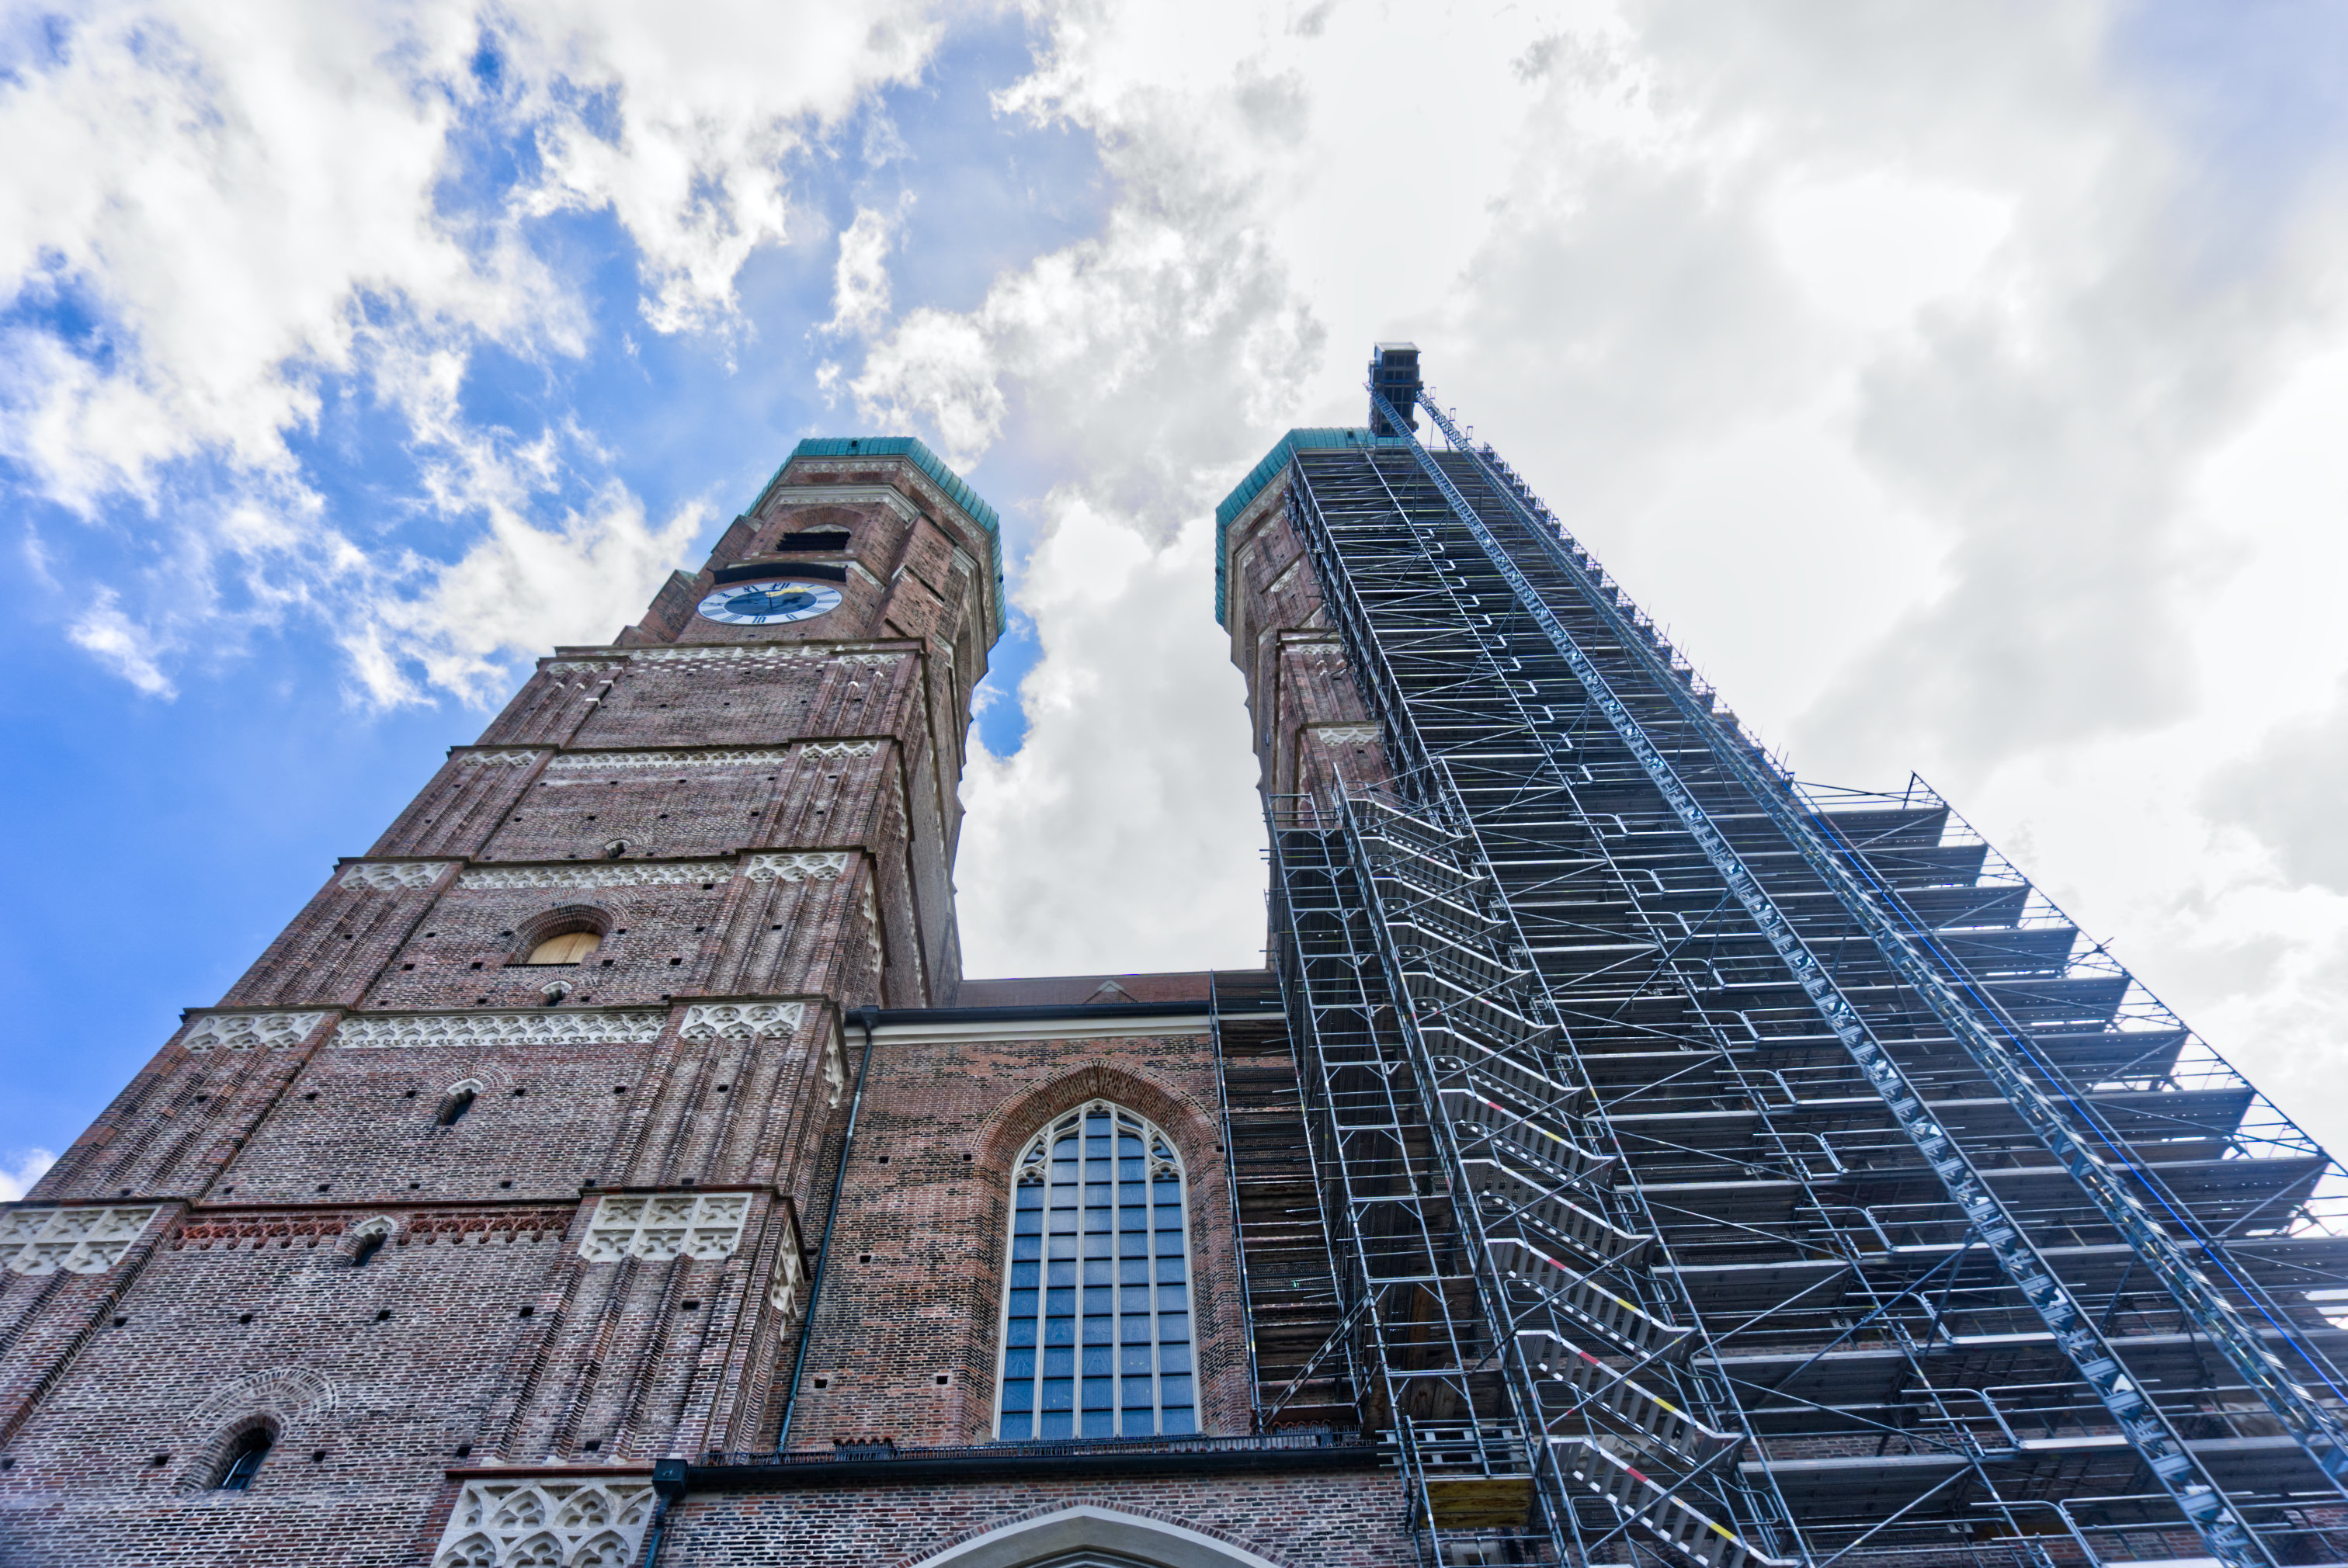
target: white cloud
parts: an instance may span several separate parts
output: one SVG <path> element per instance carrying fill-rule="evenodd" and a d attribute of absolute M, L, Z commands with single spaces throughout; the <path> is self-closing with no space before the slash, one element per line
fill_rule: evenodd
<path fill-rule="evenodd" d="M 169 698 L 177 694 L 175 686 L 154 662 L 147 651 L 148 637 L 118 609 L 118 596 L 112 589 L 101 589 L 95 600 L 72 620 L 67 631 L 72 641 L 148 696 Z"/>
<path fill-rule="evenodd" d="M 2296 370 L 2342 337 L 2339 147 L 2292 149 L 2293 181 L 2230 181 L 2176 103 L 2199 92 L 2256 98 L 2265 82 L 2209 80 L 2182 94 L 2131 75 L 2130 13 L 2103 5 L 1848 9 L 1625 2 L 1440 14 L 1340 6 L 1287 18 L 1243 7 L 1038 7 L 1039 67 L 1001 104 L 1095 134 L 1119 195 L 1097 235 L 1003 275 L 974 310 L 912 309 L 852 379 L 870 415 L 929 423 L 967 461 L 999 441 L 1057 477 L 1056 528 L 1135 528 L 1134 559 L 1169 569 L 1218 491 L 1288 423 L 1360 420 L 1359 366 L 1372 340 L 1415 335 L 1432 374 L 1685 641 L 1741 708 L 1812 774 L 1895 783 L 1921 765 L 2188 1014 L 2289 1092 L 2343 1053 L 2332 1029 L 2348 929 L 2314 779 L 2339 755 L 2337 612 L 2336 433 L 2348 373 L 2303 385 Z M 1163 952 L 1161 915 L 1099 886 L 1096 858 L 1143 812 L 1175 843 L 1235 805 L 1110 787 L 1089 744 L 1106 736 L 1135 774 L 1177 775 L 1214 736 L 1209 717 L 1136 732 L 1128 709 L 1194 651 L 1178 614 L 1156 615 L 1138 567 L 1102 565 L 1127 622 L 1107 641 L 1054 534 L 1025 594 L 1048 652 L 1026 691 L 1030 739 L 1009 764 L 980 759 L 965 874 L 974 970 L 1116 966 L 1118 950 Z M 1236 908 L 1220 861 L 1182 887 Z M 2233 456 L 2288 405 L 2293 435 Z M 1048 890 L 1086 889 L 1064 919 Z"/>
<path fill-rule="evenodd" d="M 46 1149 L 33 1148 L 17 1151 L 13 1168 L 0 1163 L 0 1202 L 14 1202 L 21 1200 L 33 1184 L 55 1163 L 56 1156 Z"/>
<path fill-rule="evenodd" d="M 1262 822 L 1254 803 L 1241 682 L 1201 598 L 1211 579 L 1211 528 L 1196 523 L 1163 547 L 1145 543 L 1137 520 L 1106 515 L 1076 492 L 1056 492 L 1045 501 L 1048 534 L 1035 550 L 1018 600 L 1042 629 L 1043 656 L 1020 686 L 1030 738 L 1012 757 L 997 758 L 974 743 L 963 794 L 969 809 L 956 876 L 966 968 L 973 975 L 1253 967 L 1262 962 Z"/>
<path fill-rule="evenodd" d="M 394 703 L 417 695 L 407 667 L 417 662 L 429 685 L 486 702 L 499 697 L 510 680 L 497 655 L 535 654 L 558 644 L 603 643 L 639 618 L 669 569 L 706 521 L 706 508 L 688 507 L 654 527 L 634 497 L 615 484 L 605 487 L 585 512 L 568 512 L 553 528 L 536 526 L 519 509 L 493 507 L 487 529 L 460 559 L 444 566 L 410 561 L 407 575 L 417 584 L 410 596 L 382 598 L 379 609 L 344 635 L 344 644 L 367 698 L 378 703 Z"/>
<path fill-rule="evenodd" d="M 56 25 L 18 28 L 0 87 L 0 141 L 21 150 L 0 176 L 0 300 L 63 312 L 54 326 L 36 309 L 0 337 L 0 448 L 46 499 L 161 539 L 184 573 L 232 566 L 229 594 L 173 581 L 174 602 L 85 616 L 74 638 L 149 691 L 199 631 L 335 599 L 338 581 L 421 581 L 413 563 L 376 556 L 374 520 L 333 517 L 288 439 L 317 426 L 323 378 L 347 374 L 400 421 L 433 474 L 424 503 L 466 529 L 509 530 L 512 477 L 480 462 L 496 439 L 458 415 L 455 395 L 478 348 L 493 342 L 527 360 L 581 353 L 586 308 L 531 251 L 531 220 L 556 211 L 610 211 L 638 251 L 646 322 L 656 331 L 741 330 L 733 282 L 752 251 L 788 236 L 790 161 L 880 85 L 911 78 L 938 36 L 921 7 L 891 3 L 785 10 L 740 3 L 652 13 L 626 5 L 479 7 L 461 0 L 404 6 L 203 5 L 159 2 L 85 5 Z M 407 603 L 377 628 L 373 651 L 396 665 L 418 656 L 426 682 L 476 667 L 445 651 L 478 641 L 482 629 L 432 621 L 443 594 Z M 536 613 L 469 600 L 514 641 Z M 510 183 L 476 160 L 484 143 L 517 155 Z M 412 687 L 378 671 L 362 679 L 378 695 Z M 586 551 L 589 539 L 565 524 L 544 535 Z M 553 472 L 529 477 L 535 498 L 557 493 Z"/>
<path fill-rule="evenodd" d="M 835 266 L 834 315 L 823 330 L 834 334 L 866 334 L 877 330 L 889 317 L 891 294 L 887 266 L 888 254 L 897 241 L 905 207 L 911 204 L 910 192 L 895 213 L 880 209 L 860 209 L 850 225 L 840 235 Z"/>

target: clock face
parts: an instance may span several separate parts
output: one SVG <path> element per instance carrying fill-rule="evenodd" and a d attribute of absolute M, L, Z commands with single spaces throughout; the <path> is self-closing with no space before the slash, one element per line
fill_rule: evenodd
<path fill-rule="evenodd" d="M 803 620 L 825 613 L 841 602 L 840 590 L 826 584 L 814 582 L 772 581 L 725 585 L 705 596 L 698 607 L 701 616 L 727 624 L 763 626 Z"/>

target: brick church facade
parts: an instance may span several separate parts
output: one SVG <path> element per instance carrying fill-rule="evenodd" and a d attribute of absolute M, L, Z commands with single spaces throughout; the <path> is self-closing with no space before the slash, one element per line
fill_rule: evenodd
<path fill-rule="evenodd" d="M 1303 1142 L 1275 989 L 1262 972 L 964 980 L 952 887 L 969 705 L 1004 614 L 994 513 L 915 441 L 805 441 L 694 577 L 680 572 L 610 645 L 559 649 L 364 855 L 345 861 L 232 990 L 185 1023 L 24 1201 L 0 1215 L 0 1562 L 553 1565 L 1094 1562 L 1369 1565 L 1410 1560 L 1399 1480 L 1303 1365 L 1335 1324 L 1312 1185 L 1280 1168 Z M 1233 651 L 1249 674 L 1268 785 L 1283 793 L 1377 771 L 1377 748 L 1277 512 L 1275 489 L 1234 531 Z M 1264 1209 L 1255 1294 L 1241 1290 L 1233 1204 Z M 1284 1389 L 1286 1420 L 1260 1420 L 1265 1389 Z"/>
<path fill-rule="evenodd" d="M 1365 427 L 1291 430 L 1217 508 L 1217 610 L 1245 682 L 1269 831 L 1269 969 L 965 979 L 952 884 L 970 703 L 1004 618 L 995 514 L 916 441 L 804 441 L 708 558 L 607 645 L 559 649 L 364 855 L 345 861 L 219 1003 L 198 1008 L 23 1203 L 0 1206 L 0 1563 L 526 1568 L 1352 1568 L 1498 1563 L 1690 1568 L 2312 1568 L 2348 1561 L 2348 1173 L 1920 781 L 1890 794 L 1797 781 L 1509 466 L 1426 395 L 1410 343 L 1378 345 Z"/>

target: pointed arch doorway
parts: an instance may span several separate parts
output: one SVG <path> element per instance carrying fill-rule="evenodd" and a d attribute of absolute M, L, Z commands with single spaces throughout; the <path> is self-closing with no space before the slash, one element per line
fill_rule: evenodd
<path fill-rule="evenodd" d="M 1086 1503 L 998 1528 L 916 1563 L 911 1568 L 1283 1568 L 1280 1563 L 1183 1526 Z"/>

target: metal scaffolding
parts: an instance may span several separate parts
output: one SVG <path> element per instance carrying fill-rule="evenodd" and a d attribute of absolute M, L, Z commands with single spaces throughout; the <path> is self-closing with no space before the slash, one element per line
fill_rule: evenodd
<path fill-rule="evenodd" d="M 1920 784 L 1890 795 L 1801 786 L 1774 764 L 1643 615 L 1488 447 L 1475 447 L 1418 384 L 1416 359 L 1383 347 L 1372 372 L 1373 428 L 1401 441 L 1295 453 L 1285 503 L 1395 773 L 1391 790 L 1272 802 L 1273 939 L 1334 1277 L 1335 1329 L 1299 1376 L 1352 1390 L 1364 1423 L 1398 1435 L 1427 1562 L 1840 1562 L 2301 1564 L 2340 1561 L 2348 1535 L 2340 1336 L 2322 1308 L 2348 1282 L 2342 1171 Z M 1444 440 L 1432 451 L 1409 436 L 1424 412 Z"/>

